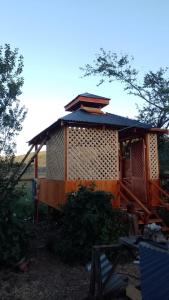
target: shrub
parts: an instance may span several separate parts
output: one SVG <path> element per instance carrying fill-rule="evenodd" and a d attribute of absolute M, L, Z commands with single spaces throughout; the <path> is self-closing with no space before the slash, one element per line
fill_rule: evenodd
<path fill-rule="evenodd" d="M 17 217 L 13 209 L 15 201 L 16 201 L 23 195 L 23 191 L 19 189 L 13 189 L 6 193 L 6 201 L 0 201 L 0 265 L 12 265 L 19 261 L 24 255 L 25 257 L 27 246 L 27 241 L 28 237 L 26 229 L 24 222 L 21 222 Z"/>
<path fill-rule="evenodd" d="M 21 183 L 18 185 L 20 190 L 22 190 L 23 191 L 20 197 L 17 198 L 15 202 L 13 202 L 13 211 L 19 220 L 33 220 L 34 218 L 35 208 L 32 190 L 32 185 L 31 181 L 27 183 Z M 39 218 L 40 221 L 47 219 L 48 210 L 48 206 L 44 203 L 39 202 L 38 206 Z"/>
<path fill-rule="evenodd" d="M 160 208 L 158 212 L 160 217 L 161 217 L 165 224 L 165 225 L 169 227 L 169 211 L 168 210 L 164 208 Z"/>
<path fill-rule="evenodd" d="M 126 234 L 126 228 L 123 222 L 122 213 L 118 210 L 112 210 L 112 204 L 113 194 L 102 191 L 93 191 L 92 189 L 81 186 L 77 192 L 69 195 L 67 203 L 63 208 L 63 217 L 62 222 L 57 239 L 53 242 L 52 249 L 63 261 L 70 262 L 84 262 L 91 258 L 91 249 L 92 245 L 97 244 L 111 243 L 116 241 L 120 235 Z"/>

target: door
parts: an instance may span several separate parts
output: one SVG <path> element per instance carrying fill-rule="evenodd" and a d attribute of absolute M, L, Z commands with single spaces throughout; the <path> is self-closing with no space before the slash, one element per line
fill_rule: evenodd
<path fill-rule="evenodd" d="M 145 151 L 144 140 L 142 139 L 138 139 L 129 142 L 127 148 L 127 152 L 125 151 L 126 155 L 125 153 L 122 164 L 122 179 L 128 189 L 141 201 L 145 204 L 146 204 L 147 200 L 146 185 L 146 181 L 145 162 Z"/>
<path fill-rule="evenodd" d="M 133 194 L 135 194 L 137 198 L 146 204 L 147 200 L 146 185 L 146 181 L 145 162 L 145 150 L 144 141 L 145 140 L 141 139 L 132 143 L 131 144 L 131 150 L 130 148 L 131 154 L 131 180 L 132 190 Z"/>

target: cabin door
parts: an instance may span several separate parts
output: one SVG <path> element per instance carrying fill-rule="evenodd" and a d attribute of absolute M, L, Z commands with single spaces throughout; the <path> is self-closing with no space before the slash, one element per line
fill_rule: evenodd
<path fill-rule="evenodd" d="M 144 140 L 142 139 L 138 139 L 129 142 L 127 148 L 128 148 L 127 152 L 127 156 L 123 158 L 123 164 L 122 179 L 125 184 L 137 198 L 145 204 L 146 204 L 147 199 L 146 186 L 146 181 L 145 160 L 145 151 Z"/>

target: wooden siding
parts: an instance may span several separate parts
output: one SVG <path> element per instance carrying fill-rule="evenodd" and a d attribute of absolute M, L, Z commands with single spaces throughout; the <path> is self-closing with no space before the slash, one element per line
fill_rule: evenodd
<path fill-rule="evenodd" d="M 115 207 L 119 207 L 120 205 L 118 194 L 119 190 L 119 186 L 118 181 L 94 181 L 94 182 L 90 180 L 84 181 L 86 180 L 72 181 L 62 181 L 54 180 L 40 179 L 39 182 L 39 199 L 40 201 L 45 203 L 52 207 L 57 208 L 58 208 L 66 202 L 67 194 L 73 192 L 77 191 L 79 187 L 79 185 L 88 186 L 92 184 L 93 182 L 95 185 L 95 189 L 98 190 L 102 190 L 107 192 L 111 192 L 115 197 L 113 201 L 113 206 Z"/>
<path fill-rule="evenodd" d="M 65 182 L 63 181 L 55 180 L 39 179 L 39 199 L 40 201 L 45 203 L 52 207 L 57 208 L 58 208 L 65 203 L 66 199 L 65 194 Z"/>
<path fill-rule="evenodd" d="M 119 181 L 100 181 L 102 180 L 96 181 L 87 180 L 67 181 L 50 180 L 44 179 L 39 179 L 39 199 L 40 201 L 45 203 L 52 207 L 57 208 L 58 208 L 65 203 L 67 198 L 67 194 L 73 192 L 77 191 L 80 185 L 86 186 L 90 186 L 93 182 L 95 185 L 95 189 L 98 190 L 102 190 L 107 192 L 111 192 L 115 197 L 112 203 L 114 207 L 118 207 L 123 206 L 123 201 L 121 202 L 119 194 Z M 150 183 L 149 186 L 149 206 L 151 207 L 155 207 L 161 204 L 160 199 L 160 195 L 159 191 L 154 185 Z M 156 184 L 159 185 L 159 180 L 152 180 L 151 182 Z"/>

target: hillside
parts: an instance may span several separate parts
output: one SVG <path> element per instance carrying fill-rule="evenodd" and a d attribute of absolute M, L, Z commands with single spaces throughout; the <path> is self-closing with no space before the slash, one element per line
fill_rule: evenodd
<path fill-rule="evenodd" d="M 39 151 L 38 158 L 38 164 L 40 168 L 42 167 L 46 167 L 46 151 L 41 151 L 40 153 Z M 25 154 L 23 155 L 19 155 L 15 157 L 17 158 L 15 158 L 17 162 L 19 162 L 24 158 Z M 31 152 L 27 159 L 26 160 L 27 163 L 28 161 L 29 160 L 32 155 L 33 157 L 34 152 Z"/>
<path fill-rule="evenodd" d="M 46 151 L 40 151 L 38 155 L 38 171 L 39 177 L 45 177 L 46 175 Z M 34 163 L 32 163 L 29 167 L 25 173 L 22 177 L 23 180 L 27 179 L 31 180 L 30 179 L 34 178 Z M 25 155 L 19 155 L 15 158 L 17 162 L 21 162 Z M 30 158 L 32 155 L 33 157 L 34 151 L 33 153 L 32 151 L 26 160 L 27 163 Z"/>

